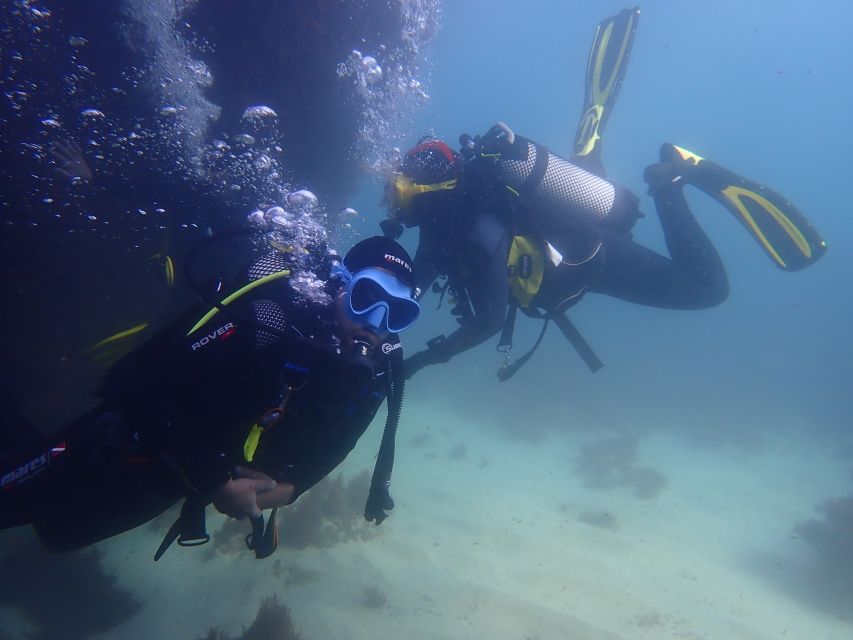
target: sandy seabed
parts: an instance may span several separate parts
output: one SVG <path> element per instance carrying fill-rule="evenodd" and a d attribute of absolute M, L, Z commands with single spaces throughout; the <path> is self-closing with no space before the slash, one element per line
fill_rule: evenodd
<path fill-rule="evenodd" d="M 150 561 L 159 536 L 147 526 L 99 545 L 105 567 L 144 604 L 137 616 L 103 636 L 130 640 L 160 638 L 195 640 L 214 627 L 235 638 L 254 621 L 261 599 L 276 594 L 290 609 L 304 640 L 397 638 L 550 640 L 619 639 L 848 639 L 853 637 L 853 622 L 821 602 L 813 587 L 809 546 L 795 533 L 795 525 L 815 516 L 814 507 L 826 498 L 850 492 L 850 466 L 818 449 L 780 438 L 749 454 L 721 448 L 703 449 L 662 434 L 642 437 L 637 459 L 666 479 L 657 491 L 639 497 L 635 485 L 594 486 L 576 469 L 578 453 L 591 434 L 551 433 L 538 443 L 510 440 L 488 428 L 411 403 L 399 435 L 393 492 L 398 505 L 389 519 L 366 539 L 298 550 L 281 547 L 273 558 L 257 561 L 248 553 L 215 553 L 210 549 L 172 549 L 158 564 Z M 340 470 L 347 478 L 372 465 L 381 429 L 380 418 Z M 211 514 L 208 527 L 215 529 L 223 519 Z"/>

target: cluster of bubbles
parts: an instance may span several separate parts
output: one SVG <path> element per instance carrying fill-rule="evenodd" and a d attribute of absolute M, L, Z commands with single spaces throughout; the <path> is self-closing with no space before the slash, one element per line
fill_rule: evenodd
<path fill-rule="evenodd" d="M 307 189 L 299 189 L 284 193 L 278 204 L 261 208 L 250 213 L 247 217 L 247 223 L 262 232 L 266 248 L 279 251 L 287 255 L 294 269 L 289 281 L 295 292 L 306 299 L 322 303 L 329 301 L 324 282 L 314 271 L 311 256 L 324 255 L 329 237 L 324 223 L 325 217 L 316 195 Z"/>
<path fill-rule="evenodd" d="M 80 108 L 81 95 L 95 95 L 92 71 L 81 60 L 79 53 L 88 43 L 84 37 L 61 35 L 55 27 L 53 13 L 38 2 L 27 0 L 14 0 L 6 5 L 0 38 L 4 61 L 2 72 L 3 103 L 0 137 L 7 171 L 25 167 L 29 170 L 28 180 L 14 185 L 16 206 L 12 207 L 4 197 L 2 214 L 5 226 L 17 224 L 35 227 L 48 220 L 64 222 L 64 218 L 76 214 L 76 227 L 68 230 L 89 229 L 98 221 L 98 216 L 75 206 L 73 189 L 70 202 L 56 201 L 53 188 L 54 176 L 49 170 L 39 172 L 33 168 L 50 167 L 53 158 L 52 141 L 70 138 L 68 131 L 99 126 L 105 118 L 103 112 L 92 107 Z M 81 184 L 90 172 L 87 168 L 67 177 L 73 187 Z M 104 159 L 103 149 L 93 144 L 92 163 Z M 49 81 L 38 74 L 41 69 L 51 69 L 56 75 Z M 37 206 L 48 214 L 37 216 L 30 216 L 29 208 Z M 57 55 L 63 46 L 68 49 L 68 56 Z M 29 134 L 24 138 L 17 137 L 23 130 Z"/>
<path fill-rule="evenodd" d="M 200 148 L 198 169 L 208 184 L 226 205 L 243 206 L 246 202 L 275 201 L 284 197 L 289 188 L 290 179 L 283 161 L 284 150 L 281 145 L 277 113 L 266 105 L 255 105 L 246 108 L 241 118 L 238 133 L 211 140 Z"/>
<path fill-rule="evenodd" d="M 217 139 L 209 135 L 210 125 L 219 119 L 221 109 L 204 97 L 204 90 L 214 85 L 215 77 L 199 56 L 212 49 L 211 45 L 198 37 L 184 21 L 184 14 L 195 4 L 195 0 L 126 0 L 126 17 L 134 28 L 127 29 L 130 47 L 148 52 L 146 68 L 128 70 L 134 85 L 155 101 L 152 117 L 147 118 L 138 141 L 147 147 L 147 153 L 156 168 L 186 182 L 199 186 L 215 198 L 222 211 L 250 202 L 273 201 L 289 188 L 289 178 L 282 159 L 281 134 L 276 112 L 266 105 L 255 105 L 247 108 L 241 120 L 242 132 L 230 135 L 223 133 Z"/>
<path fill-rule="evenodd" d="M 26 156 L 28 166 L 37 167 L 27 188 L 33 214 L 25 219 L 18 208 L 4 207 L 5 224 L 37 226 L 53 219 L 68 233 L 95 232 L 105 237 L 126 238 L 133 246 L 168 229 L 200 229 L 218 222 L 210 219 L 211 210 L 183 209 L 180 224 L 154 199 L 143 199 L 124 210 L 100 211 L 91 208 L 118 183 L 140 190 L 140 177 L 151 181 L 159 174 L 170 184 L 179 182 L 213 196 L 221 212 L 236 204 L 244 208 L 247 202 L 275 201 L 290 189 L 283 165 L 277 114 L 272 108 L 257 104 L 246 109 L 241 121 L 243 132 L 213 140 L 208 134 L 209 125 L 219 117 L 219 108 L 204 98 L 203 90 L 214 83 L 213 75 L 203 62 L 193 57 L 210 46 L 188 35 L 181 17 L 194 3 L 188 0 L 124 0 L 122 14 L 126 23 L 122 31 L 127 47 L 146 52 L 144 65 L 125 68 L 115 86 L 103 86 L 86 64 L 92 43 L 85 37 L 63 31 L 48 9 L 39 8 L 34 0 L 13 0 L 0 37 L 11 62 L 3 70 L 4 97 L 12 117 L 22 121 L 19 131 L 31 130 L 26 119 L 37 107 L 36 131 L 24 141 L 2 139 L 4 146 Z M 52 66 L 63 69 L 61 87 L 50 93 L 32 70 Z M 63 149 L 63 163 L 57 161 L 57 149 Z M 55 168 L 63 167 L 69 171 L 61 175 Z M 4 129 L 11 123 L 4 117 Z"/>
<path fill-rule="evenodd" d="M 392 47 L 380 44 L 375 52 L 365 53 L 355 48 L 346 59 L 338 64 L 337 71 L 338 77 L 352 82 L 354 89 L 354 100 L 361 113 L 361 121 L 354 152 L 365 170 L 376 176 L 385 176 L 391 168 L 386 150 L 391 140 L 399 140 L 406 136 L 405 126 L 415 110 L 429 100 L 424 79 L 429 73 L 421 52 L 438 28 L 440 15 L 439 0 L 400 0 L 402 24 L 399 44 Z"/>
<path fill-rule="evenodd" d="M 137 50 L 147 52 L 147 67 L 139 70 L 138 80 L 159 104 L 158 117 L 154 123 L 160 144 L 173 150 L 172 156 L 189 180 L 203 177 L 191 174 L 199 169 L 199 160 L 210 124 L 219 118 L 220 108 L 204 97 L 203 90 L 214 83 L 213 75 L 197 55 L 210 47 L 207 43 L 187 39 L 180 29 L 186 11 L 194 5 L 194 0 L 126 0 L 125 15 L 133 27 L 126 30 L 130 45 Z"/>
<path fill-rule="evenodd" d="M 142 174 L 160 174 L 172 180 L 200 181 L 200 155 L 208 124 L 219 116 L 217 107 L 205 99 L 200 91 L 214 80 L 204 64 L 191 56 L 191 46 L 174 30 L 184 11 L 193 4 L 191 0 L 124 0 L 121 13 L 126 22 L 121 31 L 129 47 L 146 53 L 144 64 L 125 68 L 113 84 L 105 86 L 90 67 L 92 41 L 81 35 L 65 32 L 50 11 L 35 0 L 10 0 L 3 26 L 2 46 L 9 63 L 3 69 L 3 96 L 9 109 L 4 110 L 2 142 L 8 153 L 17 153 L 25 165 L 36 168 L 25 185 L 15 185 L 38 214 L 24 218 L 20 207 L 3 211 L 5 224 L 36 226 L 48 220 L 59 221 L 69 233 L 92 230 L 108 236 L 104 228 L 112 222 L 130 232 L 162 231 L 165 222 L 138 213 L 158 210 L 157 202 L 146 202 L 143 207 L 97 215 L 87 210 L 94 195 L 107 193 L 121 183 L 130 184 Z M 6 138 L 6 131 L 29 132 L 25 140 Z M 42 69 L 58 74 L 57 84 L 42 77 Z M 181 226 L 188 228 L 199 225 L 188 222 Z M 143 164 L 145 170 L 134 173 Z"/>
<path fill-rule="evenodd" d="M 356 85 L 363 96 L 367 94 L 369 87 L 381 81 L 383 77 L 383 72 L 375 57 L 368 55 L 364 55 L 361 51 L 354 49 L 346 60 L 338 64 L 337 69 L 337 74 L 339 78 L 350 77 L 355 79 Z M 384 45 L 379 45 L 380 52 L 384 53 L 385 49 Z"/>
<path fill-rule="evenodd" d="M 0 27 L 4 59 L 0 143 L 36 168 L 27 187 L 34 214 L 26 221 L 14 207 L 3 207 L 7 224 L 37 225 L 53 219 L 69 232 L 94 232 L 126 241 L 130 247 L 163 235 L 167 227 L 181 229 L 215 228 L 223 221 L 211 219 L 209 210 L 182 211 L 179 225 L 174 223 L 174 207 L 153 198 L 123 203 L 119 212 L 91 208 L 119 182 L 144 198 L 146 192 L 138 177 L 162 177 L 164 183 L 182 182 L 215 198 L 222 211 L 245 212 L 260 202 L 266 233 L 301 250 L 328 242 L 328 217 L 315 197 L 304 200 L 305 191 L 292 187 L 297 181 L 285 161 L 278 115 L 273 108 L 259 103 L 245 108 L 237 133 L 210 136 L 210 125 L 219 118 L 220 109 L 205 97 L 205 91 L 215 83 L 214 75 L 201 59 L 211 46 L 196 37 L 184 19 L 197 0 L 122 0 L 122 24 L 116 26 L 130 49 L 145 53 L 144 60 L 126 68 L 108 85 L 91 70 L 97 35 L 68 33 L 38 0 L 9 0 L 7 18 Z M 373 174 L 386 169 L 389 142 L 403 137 L 403 118 L 429 99 L 422 83 L 421 51 L 438 24 L 439 0 L 400 0 L 402 29 L 394 44 L 363 52 L 355 49 L 337 66 L 338 77 L 352 84 L 353 107 L 360 113 L 360 126 L 353 154 Z M 293 283 L 308 297 L 321 290 L 312 274 L 298 275 Z M 50 84 L 31 71 L 35 68 L 58 70 L 59 82 Z M 63 149 L 65 175 L 57 176 L 57 149 Z M 31 130 L 35 131 L 24 140 L 12 140 L 7 132 Z M 334 219 L 346 221 L 355 211 L 345 210 Z M 248 219 L 260 228 L 257 211 Z"/>

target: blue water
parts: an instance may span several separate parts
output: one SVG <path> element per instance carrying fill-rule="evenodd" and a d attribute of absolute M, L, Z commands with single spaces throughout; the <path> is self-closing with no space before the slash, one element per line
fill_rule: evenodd
<path fill-rule="evenodd" d="M 846 116 L 853 104 L 846 68 L 853 46 L 843 33 L 853 11 L 845 2 L 780 7 L 768 2 L 644 3 L 629 70 L 604 138 L 604 159 L 610 178 L 643 195 L 642 168 L 655 161 L 660 143 L 673 141 L 782 192 L 807 215 L 829 243 L 827 255 L 809 270 L 791 274 L 778 271 L 756 244 L 728 214 L 699 192 L 688 190 L 690 203 L 723 257 L 731 282 L 731 296 L 722 307 L 704 312 L 662 312 L 589 296 L 572 315 L 608 366 L 606 389 L 600 379 L 592 383 L 576 358 L 555 336 L 548 346 L 551 362 L 519 374 L 533 377 L 543 370 L 566 381 L 567 390 L 582 384 L 577 400 L 623 398 L 626 417 L 654 407 L 676 422 L 687 407 L 699 406 L 731 423 L 750 422 L 752 428 L 779 428 L 795 417 L 805 439 L 820 434 L 844 434 L 850 422 L 851 342 L 844 338 L 853 313 L 849 291 L 851 221 L 846 214 L 847 146 L 853 135 L 853 126 Z M 433 76 L 431 105 L 414 127 L 455 141 L 460 132 L 481 133 L 498 120 L 563 154 L 568 153 L 581 107 L 587 47 L 597 18 L 620 9 L 620 3 L 506 2 L 470 2 L 445 5 L 443 27 L 432 48 Z M 637 241 L 665 251 L 651 200 L 644 195 L 640 208 L 648 215 L 636 228 Z"/>
<path fill-rule="evenodd" d="M 853 523 L 850 461 L 853 344 L 848 337 L 853 311 L 849 282 L 853 257 L 848 240 L 853 229 L 847 210 L 851 121 L 847 116 L 853 104 L 847 67 L 853 47 L 845 32 L 853 13 L 847 2 L 822 2 L 817 4 L 644 2 L 629 70 L 604 138 L 604 159 L 610 178 L 642 195 L 641 208 L 648 216 L 635 227 L 636 241 L 665 252 L 661 232 L 641 179 L 642 168 L 654 161 L 661 142 L 680 144 L 783 193 L 803 211 L 825 238 L 830 248 L 819 262 L 803 272 L 786 273 L 776 268 L 736 220 L 701 193 L 687 189 L 689 202 L 725 261 L 732 291 L 721 307 L 697 312 L 659 311 L 590 295 L 569 314 L 607 365 L 593 376 L 554 330 L 534 358 L 509 384 L 497 385 L 493 373 L 503 360 L 489 344 L 457 359 L 447 372 L 428 370 L 411 385 L 411 394 L 446 404 L 468 418 L 487 415 L 493 426 L 520 440 L 542 438 L 555 431 L 602 433 L 612 429 L 656 433 L 693 443 L 681 456 L 702 450 L 754 451 L 784 433 L 783 454 L 796 466 L 798 450 L 820 443 L 829 466 L 841 464 L 842 474 L 822 490 L 846 501 L 832 519 L 834 531 L 817 550 L 825 580 L 795 574 L 790 582 L 843 617 L 851 602 L 850 578 L 837 579 L 821 562 L 850 569 Z M 443 28 L 433 43 L 432 101 L 414 128 L 455 142 L 460 132 L 483 133 L 494 121 L 503 120 L 520 133 L 565 154 L 569 149 L 583 99 L 584 64 L 592 27 L 602 15 L 624 8 L 619 3 L 511 2 L 469 2 L 444 5 Z M 454 328 L 448 314 L 440 320 L 427 319 L 413 331 L 426 339 Z M 748 486 L 782 487 L 779 475 L 756 468 Z M 789 496 L 803 516 L 823 502 Z M 516 349 L 533 344 L 537 325 L 517 334 Z M 823 463 L 799 461 L 817 474 Z M 709 482 L 722 469 L 705 468 Z"/>
<path fill-rule="evenodd" d="M 144 528 L 98 546 L 109 569 L 141 604 L 141 613 L 100 637 L 143 638 L 152 629 L 172 637 L 200 637 L 214 624 L 233 636 L 251 623 L 261 598 L 278 592 L 308 638 L 424 637 L 774 638 L 790 628 L 794 637 L 848 638 L 853 618 L 853 392 L 853 317 L 849 145 L 853 141 L 850 28 L 853 6 L 840 0 L 805 3 L 645 1 L 627 76 L 604 135 L 604 162 L 610 178 L 642 197 L 635 240 L 665 254 L 663 236 L 641 175 L 664 141 L 679 144 L 785 194 L 821 232 L 830 249 L 817 263 L 798 273 L 781 272 L 732 216 L 702 193 L 688 188 L 688 201 L 724 260 L 732 292 L 724 304 L 704 311 L 660 311 L 590 294 L 569 314 L 607 366 L 593 375 L 553 328 L 531 362 L 509 382 L 499 384 L 494 373 L 503 361 L 491 342 L 422 373 L 409 383 L 394 483 L 398 509 L 380 531 L 325 548 L 281 549 L 278 565 L 262 564 L 230 551 L 177 550 L 166 567 L 147 560 L 161 533 Z M 348 173 L 338 181 L 322 172 L 325 156 L 311 156 L 303 168 L 276 154 L 286 188 L 314 188 L 329 212 L 347 205 L 359 210 L 350 230 L 327 229 L 341 247 L 378 232 L 384 152 L 394 146 L 405 150 L 426 132 L 455 144 L 460 133 L 483 133 L 497 120 L 567 156 L 583 101 L 586 56 L 596 22 L 628 6 L 614 2 L 470 0 L 441 3 L 440 27 L 409 62 L 430 98 L 369 92 L 340 110 L 364 125 L 349 151 L 341 147 L 328 162 Z M 3 332 L 28 322 L 47 327 L 58 312 L 69 324 L 3 347 L 4 377 L 32 412 L 59 423 L 55 408 L 97 377 L 93 371 L 73 372 L 57 344 L 71 341 L 70 362 L 111 328 L 135 321 L 118 283 L 91 279 L 92 262 L 54 264 L 29 250 L 25 256 L 8 249 L 3 264 L 15 292 Z M 64 251 L 70 228 L 110 262 L 107 271 L 138 263 L 162 246 L 164 227 L 134 221 L 109 233 L 61 210 L 59 219 L 38 207 L 3 212 L 5 225 L 40 251 Z M 242 166 L 231 175 L 243 191 L 198 184 L 211 208 L 194 209 L 177 230 L 185 248 L 211 230 L 245 224 L 245 216 L 278 195 L 278 181 Z M 612 448 L 632 472 L 660 471 L 666 483 L 650 498 L 624 479 L 602 488 L 584 474 L 582 460 L 595 442 Z M 198 102 L 181 129 L 167 130 L 161 170 L 196 180 L 190 148 L 210 150 L 214 136 L 194 132 L 208 105 Z M 427 295 L 422 321 L 403 336 L 407 354 L 456 326 L 446 307 Z M 347 478 L 372 465 L 381 426 L 379 418 L 343 470 Z M 39 572 L 60 571 L 70 590 L 87 580 L 91 568 L 40 560 Z M 534 342 L 540 325 L 521 319 L 515 340 L 519 352 Z M 19 622 L 20 610 L 38 610 L 34 596 L 27 606 L 0 600 L 0 617 Z M 364 585 L 377 585 L 388 604 L 361 605 Z M 381 56 L 373 38 L 346 46 Z M 410 229 L 402 242 L 414 252 L 418 234 Z M 99 135 L 69 124 L 64 133 Z M 154 207 L 127 199 L 121 208 Z M 145 298 L 173 310 L 157 293 Z M 22 157 L 9 143 L 4 159 Z M 43 402 L 37 381 L 50 383 Z M 6 2 L 5 10 L 38 3 Z M 129 2 L 148 9 L 159 3 Z"/>

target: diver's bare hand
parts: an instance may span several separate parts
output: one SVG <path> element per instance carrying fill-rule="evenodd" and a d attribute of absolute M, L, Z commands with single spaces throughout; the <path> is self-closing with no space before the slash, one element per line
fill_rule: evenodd
<path fill-rule="evenodd" d="M 267 491 L 259 492 L 257 496 L 257 504 L 261 510 L 285 506 L 289 504 L 295 490 L 294 484 L 279 482 L 273 488 Z M 273 480 L 270 476 L 257 470 L 241 466 L 237 466 L 235 470 L 235 475 L 239 478 L 249 478 L 262 481 L 264 480 L 269 481 Z"/>
<path fill-rule="evenodd" d="M 52 144 L 51 154 L 56 165 L 55 172 L 69 180 L 78 180 L 88 182 L 92 177 L 92 173 L 86 161 L 82 150 L 75 142 L 68 140 L 58 140 Z"/>
<path fill-rule="evenodd" d="M 247 517 L 256 518 L 262 515 L 262 511 L 258 504 L 258 497 L 265 492 L 269 492 L 275 488 L 277 483 L 267 475 L 266 479 L 242 477 L 230 479 L 215 491 L 213 502 L 218 511 L 226 515 L 241 520 Z"/>
<path fill-rule="evenodd" d="M 262 510 L 286 506 L 290 503 L 295 490 L 294 485 L 287 483 L 278 483 L 273 489 L 258 494 L 257 504 Z"/>

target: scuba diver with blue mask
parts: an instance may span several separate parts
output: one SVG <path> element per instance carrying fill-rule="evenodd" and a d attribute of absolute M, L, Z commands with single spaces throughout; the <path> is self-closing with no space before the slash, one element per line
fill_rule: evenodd
<path fill-rule="evenodd" d="M 206 542 L 205 509 L 210 503 L 227 516 L 251 519 L 253 531 L 246 542 L 259 558 L 269 555 L 277 545 L 276 509 L 289 504 L 331 472 L 349 454 L 387 398 L 388 414 L 365 509 L 365 518 L 380 525 L 394 505 L 389 492 L 396 430 L 403 401 L 402 348 L 397 334 L 414 324 L 420 312 L 411 258 L 397 242 L 380 236 L 358 242 L 342 259 L 331 251 L 320 266 L 323 295 L 309 297 L 298 291 L 290 279 L 295 263 L 292 255 L 275 249 L 252 261 L 242 285 L 223 298 L 220 286 L 215 296 L 200 286 L 201 303 L 155 334 L 109 369 L 98 392 L 103 404 L 64 429 L 40 440 L 5 437 L 0 441 L 0 529 L 31 524 L 45 546 L 58 551 L 76 549 L 139 526 L 184 498 L 182 512 L 154 556 L 158 560 L 174 540 L 187 546 Z M 17 430 L 7 415 L 3 429 L 8 437 Z M 189 256 L 187 278 L 196 281 Z M 273 510 L 265 524 L 263 509 Z M 14 451 L 2 444 L 15 441 Z"/>

